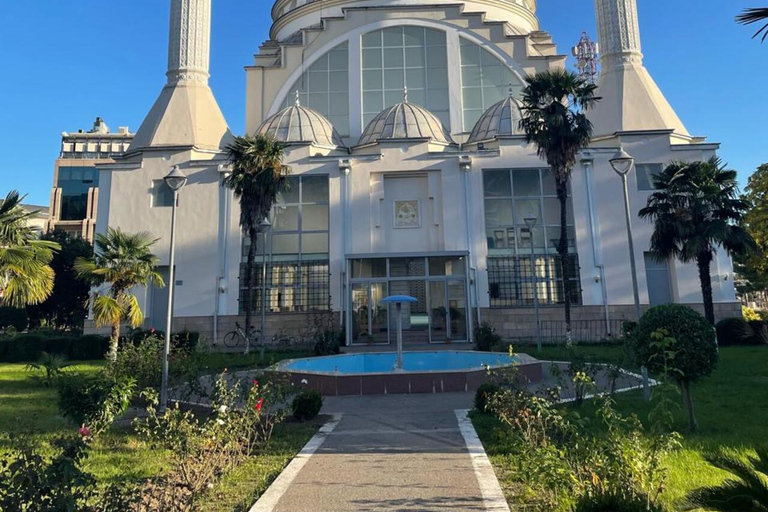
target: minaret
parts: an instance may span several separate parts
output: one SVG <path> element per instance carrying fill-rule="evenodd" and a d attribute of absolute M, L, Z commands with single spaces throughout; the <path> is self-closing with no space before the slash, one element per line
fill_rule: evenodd
<path fill-rule="evenodd" d="M 680 135 L 688 136 L 688 132 L 644 66 L 642 53 L 636 0 L 595 0 L 602 69 L 597 93 L 602 99 L 589 115 L 594 127 L 595 136 L 608 135 L 621 131 L 635 131 L 669 129 Z"/>
<path fill-rule="evenodd" d="M 170 147 L 191 147 L 208 150 L 223 149 L 232 137 L 226 122 L 208 84 L 209 71 L 211 22 L 211 0 L 170 0 L 171 8 L 168 55 L 167 84 L 137 132 L 128 154 L 147 148 Z"/>

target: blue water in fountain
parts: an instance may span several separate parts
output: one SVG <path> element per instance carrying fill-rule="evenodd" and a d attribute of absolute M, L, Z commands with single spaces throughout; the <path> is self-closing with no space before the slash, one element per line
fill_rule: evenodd
<path fill-rule="evenodd" d="M 403 371 L 418 373 L 429 372 L 478 370 L 488 367 L 496 368 L 510 365 L 517 362 L 517 356 L 510 358 L 508 354 L 502 353 L 472 352 L 466 351 L 441 351 L 437 352 L 403 352 Z M 396 360 L 396 353 L 371 353 L 351 354 L 291 360 L 277 364 L 278 370 L 287 371 L 324 374 L 359 374 L 392 373 Z"/>

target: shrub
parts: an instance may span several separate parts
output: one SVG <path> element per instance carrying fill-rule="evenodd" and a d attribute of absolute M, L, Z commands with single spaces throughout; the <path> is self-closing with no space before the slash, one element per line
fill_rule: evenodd
<path fill-rule="evenodd" d="M 631 337 L 632 333 L 637 326 L 637 321 L 626 320 L 622 322 L 622 332 L 625 339 Z"/>
<path fill-rule="evenodd" d="M 750 320 L 748 323 L 752 330 L 754 334 L 750 342 L 754 345 L 761 345 L 768 344 L 768 323 L 762 320 Z"/>
<path fill-rule="evenodd" d="M 201 336 L 198 332 L 183 330 L 183 331 L 172 334 L 171 341 L 171 347 L 192 352 L 196 350 Z M 165 332 L 161 330 L 151 329 L 147 330 L 141 329 L 136 329 L 131 331 L 127 337 L 133 345 L 140 345 L 146 339 L 150 337 L 156 338 L 161 340 L 165 340 Z"/>
<path fill-rule="evenodd" d="M 730 346 L 751 344 L 755 334 L 750 324 L 742 318 L 735 317 L 733 318 L 727 318 L 722 320 L 716 324 L 717 340 L 720 346 Z"/>
<path fill-rule="evenodd" d="M 108 346 L 108 338 L 96 335 L 63 335 L 56 333 L 36 333 L 21 334 L 12 338 L 0 338 L 0 361 L 11 362 L 32 362 L 37 360 L 43 352 L 64 356 L 72 360 L 93 360 L 103 358 Z"/>
<path fill-rule="evenodd" d="M 484 383 L 476 389 L 474 400 L 474 408 L 480 412 L 487 412 L 490 401 L 495 394 L 501 391 L 501 387 L 499 385 L 492 383 Z"/>
<path fill-rule="evenodd" d="M 107 429 L 115 419 L 123 415 L 127 410 L 136 388 L 136 383 L 135 379 L 125 377 L 117 379 L 110 378 L 107 374 L 100 373 L 94 376 L 71 375 L 60 379 L 57 384 L 59 410 L 64 417 L 70 420 L 76 425 L 86 425 L 94 436 Z"/>
<path fill-rule="evenodd" d="M 324 330 L 322 331 L 317 331 L 314 335 L 314 354 L 317 356 L 321 356 L 339 354 L 341 345 L 341 336 L 337 331 L 331 330 Z"/>
<path fill-rule="evenodd" d="M 494 327 L 491 324 L 484 322 L 474 329 L 474 337 L 477 350 L 489 352 L 493 350 L 501 344 L 502 338 L 496 332 Z"/>
<path fill-rule="evenodd" d="M 743 319 L 747 321 L 758 320 L 763 320 L 760 314 L 757 310 L 742 305 L 742 315 Z"/>
<path fill-rule="evenodd" d="M 37 363 L 30 363 L 27 367 L 27 371 L 35 371 L 39 373 L 46 387 L 51 387 L 54 381 L 63 374 L 63 371 L 71 365 L 66 362 L 66 358 L 62 356 L 54 354 L 50 354 L 43 352 Z"/>
<path fill-rule="evenodd" d="M 572 512 L 664 512 L 664 508 L 659 505 L 649 504 L 647 498 L 616 493 L 608 493 L 602 492 L 595 494 L 586 494 L 578 498 L 576 502 L 572 508 Z"/>
<path fill-rule="evenodd" d="M 0 308 L 0 330 L 4 330 L 12 326 L 16 331 L 22 331 L 27 328 L 28 322 L 28 315 L 25 309 L 4 306 Z"/>
<path fill-rule="evenodd" d="M 688 412 L 690 430 L 697 430 L 689 384 L 711 373 L 716 366 L 718 355 L 718 349 L 715 331 L 706 319 L 690 308 L 679 304 L 665 304 L 651 309 L 644 314 L 632 335 L 633 346 L 639 362 L 655 372 L 672 372 L 671 376 L 679 383 L 682 391 L 684 403 Z M 665 336 L 670 342 L 663 345 L 654 340 L 653 334 L 663 329 Z"/>
<path fill-rule="evenodd" d="M 317 390 L 305 390 L 294 397 L 292 404 L 292 411 L 295 418 L 301 421 L 307 421 L 315 418 L 319 413 L 323 404 L 323 397 Z"/>
<path fill-rule="evenodd" d="M 106 367 L 105 372 L 113 379 L 130 376 L 136 379 L 138 389 L 153 388 L 159 389 L 162 376 L 162 359 L 164 344 L 164 340 L 153 335 L 143 339 L 136 345 L 130 343 L 122 345 L 118 351 L 116 359 Z"/>

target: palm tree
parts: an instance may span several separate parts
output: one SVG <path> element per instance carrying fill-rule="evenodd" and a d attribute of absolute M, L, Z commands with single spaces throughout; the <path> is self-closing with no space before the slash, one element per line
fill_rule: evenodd
<path fill-rule="evenodd" d="M 253 282 L 253 275 L 258 235 L 261 222 L 268 217 L 279 194 L 288 188 L 287 175 L 291 170 L 283 163 L 284 145 L 269 136 L 256 135 L 236 138 L 227 148 L 229 161 L 233 171 L 224 179 L 224 185 L 233 190 L 240 204 L 240 225 L 250 241 L 246 263 L 244 288 L 245 330 L 246 335 L 245 352 L 249 351 L 252 326 Z"/>
<path fill-rule="evenodd" d="M 580 151 L 588 146 L 592 135 L 592 126 L 584 112 L 593 107 L 600 98 L 595 96 L 596 85 L 588 83 L 576 74 L 562 69 L 555 69 L 541 72 L 527 77 L 527 85 L 523 91 L 521 128 L 525 131 L 526 142 L 537 145 L 537 154 L 547 162 L 555 179 L 557 196 L 560 204 L 560 235 L 557 250 L 559 255 L 563 282 L 566 330 L 569 343 L 571 338 L 571 268 L 568 250 L 567 225 L 567 210 L 568 186 L 577 155 Z"/>
<path fill-rule="evenodd" d="M 712 486 L 699 488 L 688 493 L 683 504 L 682 510 L 695 510 L 702 509 L 708 511 L 731 512 L 764 512 L 768 510 L 768 447 L 756 448 L 757 457 L 749 457 L 746 462 L 740 458 L 723 452 L 706 456 L 706 460 L 715 467 L 732 474 L 735 478 L 728 479 L 718 486 Z"/>
<path fill-rule="evenodd" d="M 50 265 L 54 253 L 60 249 L 59 243 L 39 240 L 29 225 L 30 218 L 37 212 L 25 210 L 20 203 L 23 199 L 17 191 L 11 191 L 0 203 L 0 304 L 19 308 L 33 304 L 39 304 L 49 297 L 53 289 L 54 273 Z"/>
<path fill-rule="evenodd" d="M 144 317 L 136 296 L 132 291 L 133 287 L 154 284 L 161 287 L 165 285 L 162 277 L 156 270 L 158 259 L 150 250 L 155 241 L 148 232 L 125 233 L 118 229 L 107 228 L 107 234 L 100 233 L 96 235 L 94 245 L 94 254 L 92 258 L 77 258 L 73 267 L 78 276 L 89 281 L 94 286 L 110 285 L 108 294 L 95 293 L 91 302 L 95 322 L 98 327 L 111 326 L 110 346 L 108 356 L 110 360 L 116 360 L 117 354 L 121 321 L 128 321 L 134 329 L 142 324 Z"/>
<path fill-rule="evenodd" d="M 768 37 L 768 7 L 764 8 L 746 8 L 741 14 L 736 17 L 736 21 L 741 24 L 746 25 L 757 23 L 764 23 L 752 37 L 756 38 L 762 34 L 761 41 L 764 42 Z"/>
<path fill-rule="evenodd" d="M 743 254 L 755 248 L 755 242 L 749 234 L 740 224 L 749 208 L 749 202 L 739 197 L 736 171 L 726 170 L 717 156 L 705 162 L 679 162 L 670 164 L 659 174 L 653 177 L 655 192 L 649 196 L 647 206 L 640 210 L 639 217 L 653 219 L 654 230 L 651 240 L 651 251 L 658 260 L 663 261 L 673 257 L 685 263 L 697 262 L 706 318 L 714 325 L 714 314 L 710 268 L 717 247 L 722 247 L 731 255 Z"/>

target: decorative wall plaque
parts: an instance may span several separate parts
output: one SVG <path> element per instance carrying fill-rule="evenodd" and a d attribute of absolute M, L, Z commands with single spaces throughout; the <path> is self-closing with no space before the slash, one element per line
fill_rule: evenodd
<path fill-rule="evenodd" d="M 394 228 L 421 228 L 421 221 L 420 202 L 417 200 L 410 200 L 406 201 L 394 201 Z"/>

